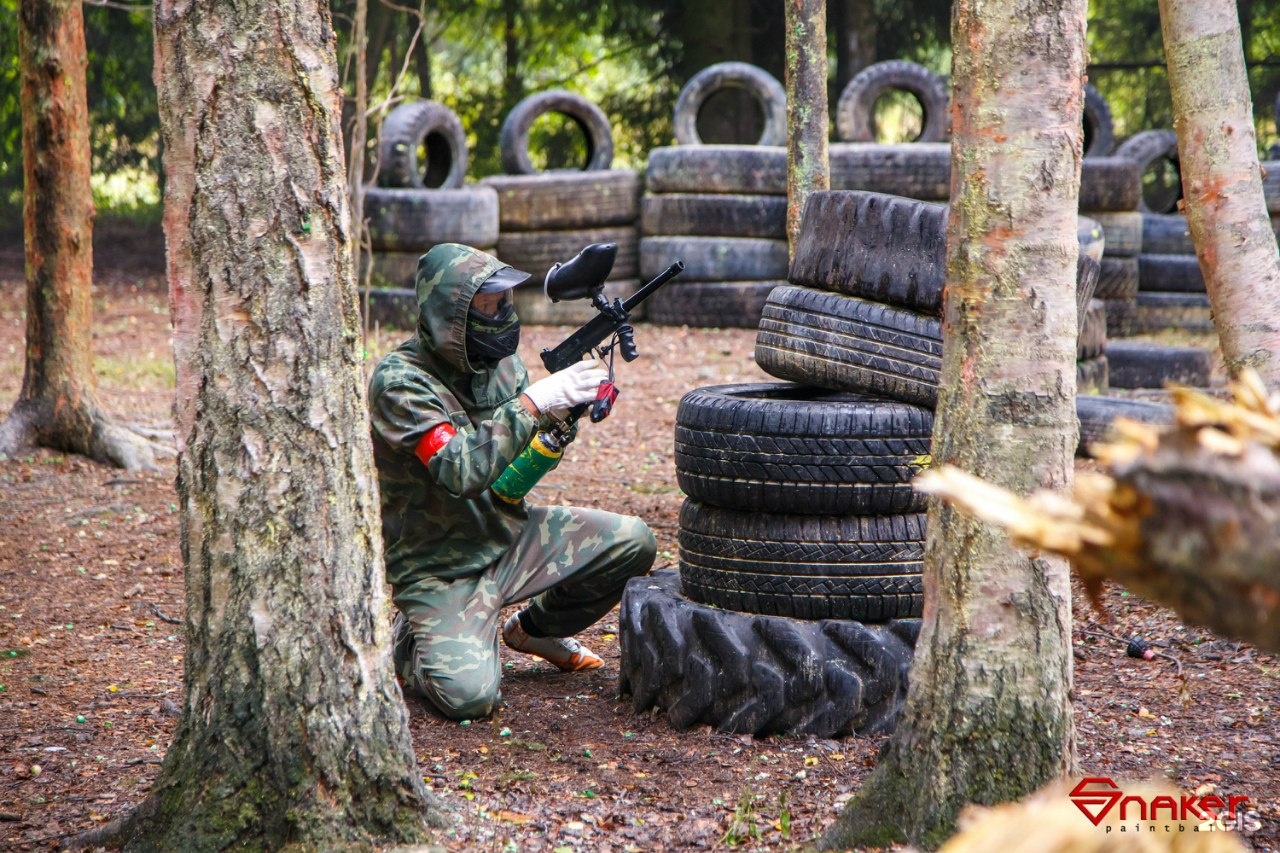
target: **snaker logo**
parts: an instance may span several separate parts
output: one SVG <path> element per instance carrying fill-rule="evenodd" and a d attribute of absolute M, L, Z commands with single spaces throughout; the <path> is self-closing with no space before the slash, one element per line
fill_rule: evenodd
<path fill-rule="evenodd" d="M 1135 795 L 1125 796 L 1122 789 L 1109 777 L 1085 777 L 1070 791 L 1069 798 L 1094 826 L 1098 826 L 1118 806 L 1117 819 L 1152 820 L 1192 821 L 1198 824 L 1208 822 L 1225 825 L 1238 822 L 1237 810 L 1249 802 L 1249 796 L 1233 795 L 1224 800 L 1214 794 L 1164 795 L 1147 796 Z"/>
<path fill-rule="evenodd" d="M 1110 810 L 1123 797 L 1119 787 L 1109 777 L 1085 777 L 1070 791 L 1070 798 L 1094 826 L 1098 826 Z"/>

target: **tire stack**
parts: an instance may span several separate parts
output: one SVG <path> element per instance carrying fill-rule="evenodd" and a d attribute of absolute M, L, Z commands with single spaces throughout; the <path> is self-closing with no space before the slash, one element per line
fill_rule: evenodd
<path fill-rule="evenodd" d="M 498 213 L 497 257 L 532 276 L 514 291 L 516 314 L 527 324 L 580 324 L 597 313 L 587 300 L 551 303 L 542 292 L 546 273 L 553 264 L 567 261 L 591 243 L 616 243 L 618 253 L 604 291 L 610 299 L 629 296 L 638 289 L 638 232 L 640 181 L 635 171 L 611 169 L 613 150 L 612 128 L 601 108 L 576 93 L 554 89 L 529 96 L 515 106 L 505 120 L 500 135 L 500 153 L 506 175 L 483 178 L 481 185 L 497 193 Z M 581 170 L 538 171 L 530 154 L 530 130 L 537 119 L 551 113 L 564 115 L 581 129 L 586 143 L 586 156 Z M 639 320 L 643 315 L 643 305 L 631 317 Z"/>
<path fill-rule="evenodd" d="M 1139 260 L 1139 287 L 1135 332 L 1147 333 L 1170 329 L 1194 332 L 1213 332 L 1214 326 L 1204 279 L 1190 234 L 1185 215 L 1177 212 L 1182 193 L 1176 133 L 1171 130 L 1146 130 L 1133 135 L 1117 148 L 1117 155 L 1131 159 L 1141 170 L 1143 192 L 1141 200 L 1142 242 Z M 1264 194 L 1273 229 L 1280 242 L 1280 161 L 1261 162 Z"/>
<path fill-rule="evenodd" d="M 429 99 L 402 103 L 388 114 L 380 128 L 377 186 L 365 187 L 364 208 L 372 252 L 367 258 L 370 287 L 368 295 L 369 321 L 400 328 L 413 328 L 418 320 L 414 282 L 418 259 L 437 243 L 458 242 L 494 253 L 498 240 L 498 196 L 492 188 L 465 184 L 468 155 L 465 133 L 457 116 L 446 107 Z"/>
<path fill-rule="evenodd" d="M 810 195 L 788 285 L 771 293 L 759 329 L 755 351 L 757 364 L 772 376 L 804 384 L 898 400 L 931 410 L 936 405 L 942 353 L 941 296 L 945 273 L 945 206 L 874 193 L 827 191 Z M 1078 367 L 1106 347 L 1106 329 L 1097 306 L 1090 304 L 1099 269 L 1086 246 L 1077 263 L 1077 294 L 1080 324 L 1077 348 Z"/>
<path fill-rule="evenodd" d="M 890 729 L 902 704 L 923 601 L 921 582 L 925 518 L 922 501 L 908 481 L 928 460 L 933 413 L 916 406 L 790 383 L 758 383 L 700 388 L 685 395 L 678 407 L 675 444 L 677 479 L 687 497 L 680 512 L 680 569 L 630 581 L 621 604 L 621 693 L 630 694 L 636 712 L 660 706 L 677 729 L 701 723 L 732 733 L 837 736 Z"/>
<path fill-rule="evenodd" d="M 1084 144 L 1079 202 L 1081 215 L 1097 223 L 1103 236 L 1102 251 L 1098 257 L 1099 275 L 1093 298 L 1102 304 L 1101 313 L 1105 328 L 1101 343 L 1105 345 L 1105 338 L 1131 335 L 1137 311 L 1138 279 L 1138 256 L 1141 250 L 1141 225 L 1139 172 L 1129 160 L 1111 154 L 1115 141 L 1110 109 L 1105 99 L 1093 86 L 1086 84 L 1084 90 L 1083 132 Z M 1079 384 L 1082 393 L 1106 393 L 1107 366 L 1103 352 L 1099 351 L 1088 359 L 1082 351 Z M 1088 340 L 1082 325 L 1082 348 L 1095 344 L 1096 336 Z M 1098 306 L 1089 306 L 1087 310 L 1097 314 Z M 1092 316 L 1086 323 L 1097 322 Z"/>
<path fill-rule="evenodd" d="M 762 69 L 742 62 L 714 64 L 694 75 L 682 89 L 673 116 L 677 146 L 655 148 L 649 153 L 640 227 L 640 276 L 650 280 L 677 258 L 683 260 L 686 269 L 649 302 L 648 320 L 657 324 L 755 328 L 771 288 L 785 282 L 787 268 L 786 207 L 785 93 L 780 83 Z M 754 98 L 765 121 L 759 138 L 752 144 L 704 145 L 698 132 L 698 115 L 710 96 L 724 89 L 742 89 Z"/>

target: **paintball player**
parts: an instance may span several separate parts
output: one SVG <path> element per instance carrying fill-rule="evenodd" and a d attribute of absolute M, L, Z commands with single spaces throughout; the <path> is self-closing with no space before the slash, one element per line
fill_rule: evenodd
<path fill-rule="evenodd" d="M 595 360 L 585 360 L 531 384 L 517 349 L 520 326 L 512 305 L 512 288 L 530 276 L 481 251 L 457 244 L 441 244 L 420 259 L 415 282 L 419 313 L 416 334 L 376 364 L 368 390 L 375 460 L 379 479 L 386 571 L 398 612 L 393 630 L 395 666 L 407 690 L 427 700 L 447 718 L 463 720 L 488 716 L 499 702 L 498 619 L 503 606 L 530 600 L 501 626 L 502 639 L 511 649 L 540 657 L 564 671 L 595 669 L 603 661 L 573 637 L 617 605 L 627 580 L 650 570 L 657 549 L 653 534 L 640 519 L 592 509 L 507 503 L 489 489 L 540 429 L 576 405 L 593 401 L 605 372 Z"/>

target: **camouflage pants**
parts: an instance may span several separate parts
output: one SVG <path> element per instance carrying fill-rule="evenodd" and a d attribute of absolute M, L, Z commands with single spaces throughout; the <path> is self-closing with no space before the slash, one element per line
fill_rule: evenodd
<path fill-rule="evenodd" d="M 394 601 L 399 611 L 394 628 L 395 666 L 408 691 L 424 697 L 450 719 L 472 719 L 490 715 L 500 698 L 499 615 L 504 606 L 532 598 L 529 608 L 535 625 L 551 636 L 569 637 L 596 622 L 618 603 L 627 580 L 650 570 L 657 546 L 651 530 L 638 518 L 577 507 L 529 507 L 529 520 L 518 540 L 504 556 L 480 574 L 453 580 L 430 577 L 395 589 Z"/>

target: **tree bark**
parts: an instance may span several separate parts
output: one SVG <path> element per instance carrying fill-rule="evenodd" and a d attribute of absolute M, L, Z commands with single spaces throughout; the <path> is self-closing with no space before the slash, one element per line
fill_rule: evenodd
<path fill-rule="evenodd" d="M 26 349 L 24 378 L 16 405 L 0 427 L 0 454 L 13 454 L 34 444 L 88 456 L 98 461 L 130 469 L 154 468 L 154 457 L 148 442 L 115 424 L 99 410 L 95 396 L 91 346 L 92 326 L 92 235 L 94 212 L 90 182 L 90 150 L 86 82 L 86 52 L 82 6 L 79 0 L 22 0 L 19 7 L 19 54 L 24 175 L 23 213 L 27 295 Z"/>
<path fill-rule="evenodd" d="M 830 185 L 828 148 L 829 125 L 827 93 L 826 0 L 787 0 L 785 8 L 786 22 L 786 69 L 788 176 L 787 234 L 790 255 L 794 257 L 804 205 L 811 192 L 828 189 Z"/>
<path fill-rule="evenodd" d="M 1074 446 L 1076 215 L 1081 164 L 1085 14 L 1085 0 L 959 0 L 953 8 L 954 82 L 951 204 L 947 238 L 947 287 L 944 294 L 942 371 L 933 445 L 934 461 L 958 466 L 1024 495 L 1037 486 L 1064 487 L 1071 478 Z M 875 769 L 823 840 L 828 847 L 881 846 L 898 839 L 933 849 L 952 832 L 959 809 L 967 803 L 992 804 L 1017 799 L 1076 766 L 1070 699 L 1072 679 L 1070 586 L 1066 563 L 1059 557 L 1026 558 L 1002 532 L 933 501 L 930 506 L 924 575 L 925 609 L 904 711 Z"/>
<path fill-rule="evenodd" d="M 377 494 L 363 385 L 345 175 L 342 161 L 335 37 L 325 0 L 282 5 L 262 0 L 200 3 L 162 0 L 155 6 L 156 76 L 166 165 L 165 230 L 177 377 L 178 487 L 185 575 L 187 643 L 183 716 L 150 796 L 116 834 L 129 850 L 332 849 L 421 839 L 439 815 L 417 772 L 403 703 L 390 664 Z"/>
<path fill-rule="evenodd" d="M 1280 387 L 1280 260 L 1267 212 L 1257 154 L 1257 142 L 1235 0 L 1160 0 L 1159 7 L 1188 223 L 1208 291 L 1227 371 L 1235 377 L 1243 367 L 1253 367 L 1269 387 Z"/>

